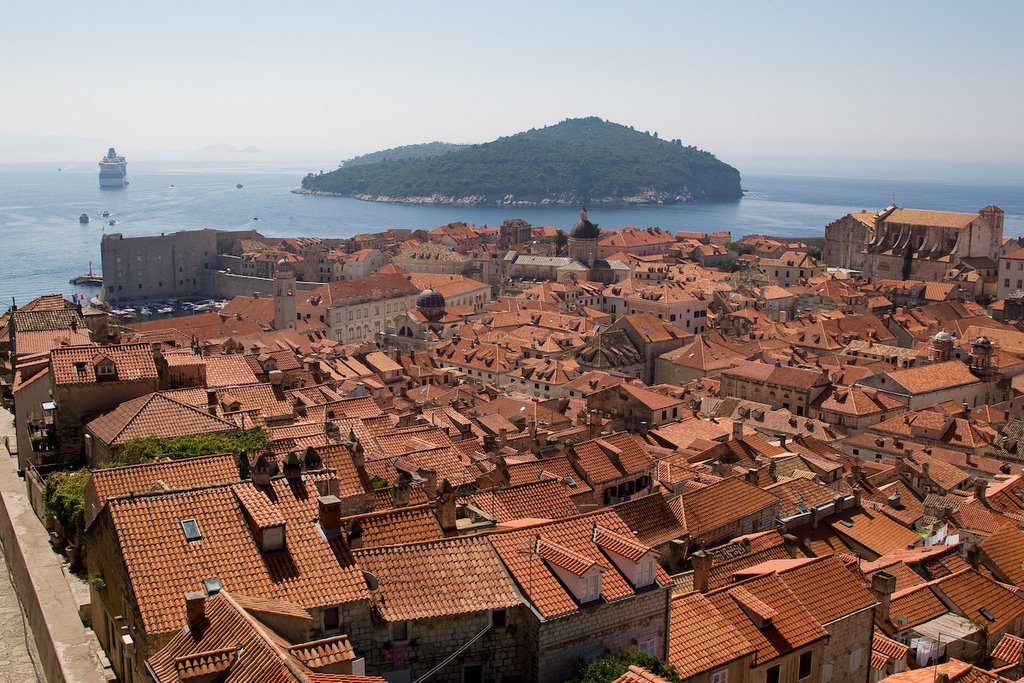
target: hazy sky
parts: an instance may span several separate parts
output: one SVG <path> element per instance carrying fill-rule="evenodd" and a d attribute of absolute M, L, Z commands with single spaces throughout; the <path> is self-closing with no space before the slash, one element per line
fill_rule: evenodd
<path fill-rule="evenodd" d="M 221 143 L 262 148 L 264 157 L 334 159 L 396 145 L 435 140 L 479 142 L 572 117 L 594 115 L 706 148 L 727 161 L 760 157 L 933 159 L 1015 163 L 1024 160 L 1022 68 L 1024 64 L 1024 2 L 1003 2 L 725 2 L 561 2 L 290 2 L 148 1 L 60 2 L 5 0 L 0 6 L 4 37 L 0 44 L 0 160 L 23 155 L 27 136 L 71 136 L 60 140 L 28 140 L 42 156 L 57 158 L 83 149 L 89 159 L 111 144 L 133 159 L 192 156 L 202 147 Z"/>

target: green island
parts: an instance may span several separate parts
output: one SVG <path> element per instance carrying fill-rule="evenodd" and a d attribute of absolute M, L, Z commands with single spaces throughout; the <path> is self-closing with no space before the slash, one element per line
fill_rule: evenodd
<path fill-rule="evenodd" d="M 421 204 L 572 205 L 584 202 L 592 204 L 644 204 L 685 202 L 700 199 L 739 199 L 742 195 L 739 171 L 708 152 L 684 144 L 680 139 L 660 139 L 657 132 L 640 132 L 622 125 L 590 117 L 569 120 L 476 145 L 453 145 L 437 143 L 396 148 L 354 158 L 332 172 L 306 175 L 298 192 L 305 194 L 349 196 L 364 200 Z"/>

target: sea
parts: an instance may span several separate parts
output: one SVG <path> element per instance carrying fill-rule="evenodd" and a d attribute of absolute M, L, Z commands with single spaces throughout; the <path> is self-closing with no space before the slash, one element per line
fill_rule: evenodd
<path fill-rule="evenodd" d="M 384 204 L 339 197 L 306 196 L 293 193 L 307 172 L 334 168 L 321 162 L 276 162 L 242 159 L 230 162 L 134 162 L 128 158 L 128 186 L 122 189 L 99 189 L 96 161 L 61 165 L 57 163 L 0 164 L 0 310 L 49 292 L 87 300 L 99 289 L 70 285 L 69 280 L 90 270 L 100 271 L 100 244 L 103 233 L 139 236 L 202 228 L 235 229 L 254 228 L 269 237 L 312 236 L 339 238 L 396 227 L 431 229 L 457 220 L 496 227 L 506 218 L 521 218 L 536 226 L 571 227 L 578 219 L 576 207 L 458 206 Z M 793 172 L 761 163 L 756 170 L 743 173 L 744 198 L 730 201 L 698 201 L 684 205 L 590 206 L 590 219 L 605 229 L 657 226 L 670 231 L 732 231 L 734 239 L 753 232 L 796 237 L 821 237 L 827 224 L 852 211 L 878 210 L 895 199 L 898 206 L 972 212 L 992 203 L 1006 211 L 1004 235 L 1024 235 L 1024 173 L 1003 173 L 996 169 L 954 168 L 941 171 L 925 166 L 888 173 L 819 165 L 811 171 Z M 78 223 L 82 212 L 91 216 L 88 224 Z"/>

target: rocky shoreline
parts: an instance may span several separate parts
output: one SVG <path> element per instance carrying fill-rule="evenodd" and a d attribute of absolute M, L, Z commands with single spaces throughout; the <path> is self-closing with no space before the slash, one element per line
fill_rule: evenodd
<path fill-rule="evenodd" d="M 688 194 L 672 194 L 661 192 L 645 191 L 625 197 L 584 198 L 574 195 L 563 195 L 539 199 L 519 199 L 510 194 L 497 199 L 481 195 L 459 196 L 436 194 L 425 196 L 399 196 L 360 194 L 348 194 L 300 188 L 291 191 L 296 194 L 315 196 L 349 197 L 364 201 L 398 204 L 467 206 L 474 205 L 515 206 L 575 206 L 583 202 L 593 205 L 616 205 L 620 206 L 637 205 L 672 204 L 692 202 L 695 198 Z"/>

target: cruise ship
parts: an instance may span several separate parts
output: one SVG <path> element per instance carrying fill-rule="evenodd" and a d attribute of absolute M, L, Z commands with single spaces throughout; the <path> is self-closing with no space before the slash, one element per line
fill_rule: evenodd
<path fill-rule="evenodd" d="M 115 150 L 112 146 L 108 151 L 107 155 L 99 162 L 100 171 L 99 176 L 99 183 L 100 187 L 123 187 L 127 184 L 126 177 L 126 162 L 124 157 L 116 154 Z"/>

